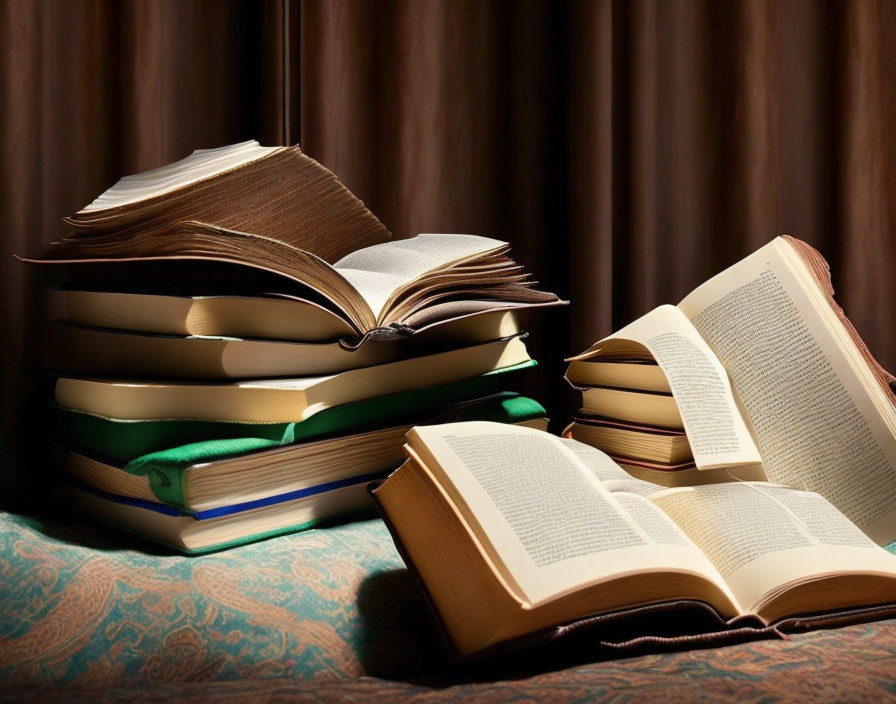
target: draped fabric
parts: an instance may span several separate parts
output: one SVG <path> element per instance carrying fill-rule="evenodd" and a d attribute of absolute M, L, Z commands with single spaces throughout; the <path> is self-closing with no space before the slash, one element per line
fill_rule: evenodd
<path fill-rule="evenodd" d="M 6 427 L 24 428 L 24 401 L 33 385 L 25 372 L 41 342 L 32 331 L 42 312 L 39 281 L 11 255 L 34 255 L 65 230 L 60 218 L 86 204 L 123 174 L 156 167 L 201 148 L 255 138 L 265 144 L 296 143 L 337 173 L 399 238 L 422 232 L 469 232 L 504 239 L 544 286 L 572 300 L 570 309 L 533 317 L 530 349 L 543 365 L 527 390 L 545 403 L 559 425 L 573 408 L 561 381 L 564 358 L 660 303 L 676 302 L 700 282 L 782 232 L 802 238 L 819 248 L 831 264 L 838 299 L 884 367 L 896 368 L 896 285 L 892 275 L 896 253 L 896 3 L 870 0 L 850 3 L 719 1 L 430 2 L 167 0 L 126 2 L 7 1 L 0 3 L 0 65 L 3 159 L 0 163 L 0 259 L 3 419 Z"/>

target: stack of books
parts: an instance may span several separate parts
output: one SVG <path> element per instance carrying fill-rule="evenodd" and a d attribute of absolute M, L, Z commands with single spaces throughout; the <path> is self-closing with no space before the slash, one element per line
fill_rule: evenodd
<path fill-rule="evenodd" d="M 405 433 L 413 425 L 460 420 L 487 420 L 546 428 L 545 410 L 540 404 L 505 388 L 510 373 L 532 366 L 518 316 L 525 309 L 562 304 L 555 295 L 538 291 L 501 241 L 469 235 L 423 235 L 394 242 L 385 227 L 326 169 L 296 148 L 264 148 L 253 142 L 202 152 L 161 169 L 125 178 L 67 221 L 74 230 L 35 261 L 53 281 L 64 313 L 55 323 L 49 365 L 55 372 L 56 452 L 71 503 L 122 529 L 187 552 L 204 552 L 319 524 L 369 508 L 365 485 L 400 464 Z"/>
<path fill-rule="evenodd" d="M 581 393 L 581 408 L 563 434 L 601 450 L 634 476 L 667 485 L 677 484 L 687 478 L 696 479 L 695 462 L 679 410 L 664 370 L 652 359 L 629 357 L 602 361 L 576 360 L 571 363 L 566 378 L 571 385 Z"/>

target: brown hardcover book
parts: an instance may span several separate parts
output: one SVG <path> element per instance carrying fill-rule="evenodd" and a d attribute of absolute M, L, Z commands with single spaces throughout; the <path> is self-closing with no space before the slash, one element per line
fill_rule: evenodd
<path fill-rule="evenodd" d="M 390 232 L 326 169 L 295 147 L 266 148 L 247 143 L 221 149 L 197 152 L 186 159 L 154 171 L 125 178 L 81 211 L 66 220 L 74 232 L 50 246 L 37 263 L 50 268 L 50 277 L 61 287 L 83 290 L 201 295 L 244 294 L 282 294 L 321 305 L 342 318 L 357 337 L 378 330 L 384 334 L 413 333 L 419 325 L 506 307 L 560 304 L 556 296 L 535 290 L 528 276 L 508 255 L 507 243 L 471 235 L 430 234 L 390 242 Z"/>
<path fill-rule="evenodd" d="M 896 396 L 893 378 L 877 364 L 833 298 L 828 269 L 821 255 L 805 243 L 790 237 L 779 237 L 695 289 L 676 306 L 660 306 L 571 360 L 568 379 L 590 378 L 586 365 L 623 359 L 655 362 L 668 380 L 672 396 L 588 388 L 583 393 L 590 412 L 619 419 L 644 420 L 637 406 L 651 411 L 665 398 L 676 405 L 698 470 L 760 467 L 769 481 L 820 493 L 881 546 L 896 541 Z M 624 415 L 614 415 L 601 398 L 596 408 L 587 398 L 611 394 Z M 637 398 L 655 402 L 639 404 Z"/>
<path fill-rule="evenodd" d="M 457 654 L 466 656 L 569 630 L 579 624 L 655 607 L 658 613 L 684 602 L 701 602 L 718 615 L 718 623 L 732 626 L 745 619 L 762 629 L 782 623 L 791 628 L 801 615 L 867 609 L 896 602 L 896 557 L 880 548 L 821 495 L 763 482 L 739 482 L 669 489 L 632 478 L 606 455 L 589 446 L 530 429 L 476 422 L 413 428 L 409 433 L 406 449 L 409 460 L 372 492 L 409 564 L 418 575 Z"/>

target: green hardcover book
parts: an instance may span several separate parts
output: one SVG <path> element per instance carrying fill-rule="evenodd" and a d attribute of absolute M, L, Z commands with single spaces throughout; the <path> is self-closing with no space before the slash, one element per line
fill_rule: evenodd
<path fill-rule="evenodd" d="M 351 435 L 328 438 L 233 456 L 216 440 L 160 451 L 118 467 L 106 460 L 71 451 L 64 453 L 61 465 L 71 481 L 66 489 L 74 505 L 118 528 L 190 553 L 205 552 L 307 528 L 371 508 L 364 485 L 384 476 L 402 462 L 405 433 L 412 427 L 408 424 L 378 428 Z M 546 429 L 545 410 L 539 403 L 511 392 L 506 392 L 445 408 L 436 416 L 417 418 L 417 424 L 469 420 L 488 420 Z"/>

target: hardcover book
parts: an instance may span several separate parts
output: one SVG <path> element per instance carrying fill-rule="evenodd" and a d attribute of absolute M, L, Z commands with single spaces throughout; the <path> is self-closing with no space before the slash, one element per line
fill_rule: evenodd
<path fill-rule="evenodd" d="M 601 452 L 589 446 L 530 429 L 476 421 L 415 428 L 408 435 L 408 461 L 372 492 L 403 554 L 420 579 L 457 654 L 469 656 L 622 612 L 695 601 L 709 606 L 732 629 L 745 620 L 763 629 L 806 614 L 842 612 L 896 603 L 896 557 L 878 546 L 820 494 L 764 482 L 739 482 L 667 489 L 632 477 Z"/>
<path fill-rule="evenodd" d="M 286 423 L 302 421 L 323 410 L 379 396 L 471 377 L 497 370 L 514 368 L 531 362 L 521 337 L 507 339 L 366 368 L 355 369 L 328 376 L 197 383 L 160 380 L 154 381 L 116 380 L 62 376 L 55 383 L 55 401 L 61 406 L 111 418 L 136 420 L 159 419 L 200 419 L 220 421 Z"/>
<path fill-rule="evenodd" d="M 211 441 L 177 449 L 181 461 L 175 466 L 162 466 L 151 456 L 122 468 L 82 454 L 63 450 L 60 459 L 69 480 L 63 490 L 69 502 L 89 515 L 122 530 L 193 555 L 289 532 L 307 529 L 338 518 L 371 511 L 372 505 L 365 488 L 371 480 L 381 478 L 401 461 L 403 438 L 409 426 L 398 426 L 234 456 Z M 491 418 L 499 424 L 546 429 L 545 411 L 537 402 L 512 394 L 490 399 L 482 399 L 442 412 L 446 418 Z"/>

